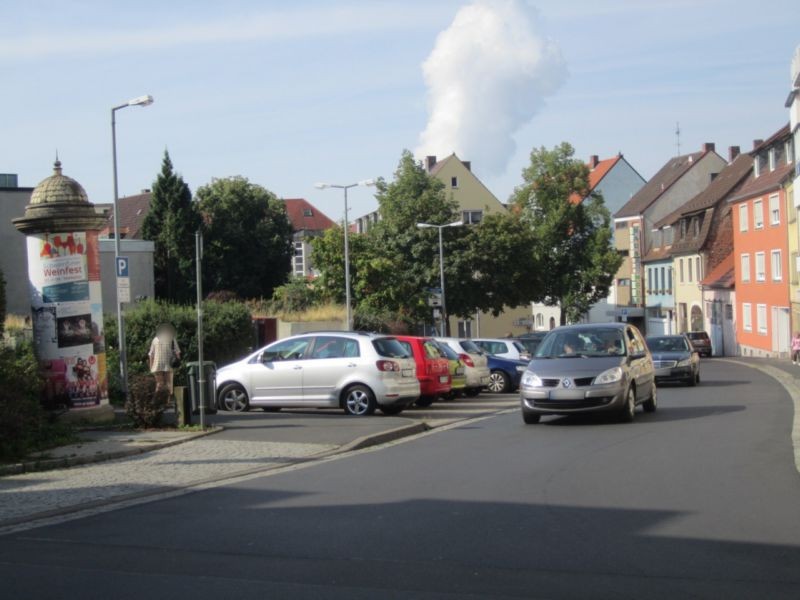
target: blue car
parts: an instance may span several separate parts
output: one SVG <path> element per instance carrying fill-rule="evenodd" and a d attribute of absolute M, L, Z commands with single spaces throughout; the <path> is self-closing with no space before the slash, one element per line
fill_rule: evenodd
<path fill-rule="evenodd" d="M 529 361 L 506 358 L 487 354 L 488 364 L 490 371 L 489 382 L 487 386 L 488 391 L 494 393 L 508 393 L 516 390 L 519 386 L 520 380 L 528 365 Z"/>

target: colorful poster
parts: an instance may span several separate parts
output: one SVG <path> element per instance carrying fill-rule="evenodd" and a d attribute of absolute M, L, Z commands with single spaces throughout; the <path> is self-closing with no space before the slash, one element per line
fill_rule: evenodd
<path fill-rule="evenodd" d="M 95 406 L 108 401 L 105 347 L 103 331 L 102 294 L 99 273 L 99 255 L 97 232 L 68 232 L 30 235 L 28 239 L 28 260 L 29 278 L 32 289 L 32 317 L 37 355 L 46 380 L 46 402 L 52 406 L 65 405 L 71 408 Z"/>

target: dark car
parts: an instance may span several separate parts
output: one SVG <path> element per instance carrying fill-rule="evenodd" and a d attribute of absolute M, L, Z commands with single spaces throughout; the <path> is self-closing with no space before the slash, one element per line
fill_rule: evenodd
<path fill-rule="evenodd" d="M 653 336 L 645 338 L 647 345 L 652 355 L 653 359 L 656 382 L 680 382 L 693 387 L 700 382 L 699 359 L 698 353 L 686 335 L 668 335 L 666 336 Z"/>
<path fill-rule="evenodd" d="M 701 356 L 708 357 L 712 357 L 712 348 L 711 341 L 706 331 L 694 331 L 692 332 L 688 332 L 686 335 L 691 342 L 694 348 L 699 354 Z"/>
<path fill-rule="evenodd" d="M 487 390 L 493 393 L 508 393 L 514 391 L 519 387 L 520 379 L 528 365 L 528 361 L 508 358 L 488 354 L 487 356 L 490 372 Z"/>
<path fill-rule="evenodd" d="M 539 345 L 548 332 L 541 331 L 524 334 L 514 339 L 525 347 L 529 353 L 531 357 L 534 355 Z"/>

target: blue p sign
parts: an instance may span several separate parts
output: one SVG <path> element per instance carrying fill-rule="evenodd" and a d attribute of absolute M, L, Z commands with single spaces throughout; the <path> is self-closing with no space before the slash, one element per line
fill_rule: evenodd
<path fill-rule="evenodd" d="M 127 257 L 119 256 L 116 260 L 116 269 L 118 278 L 125 278 L 129 277 L 129 262 Z"/>

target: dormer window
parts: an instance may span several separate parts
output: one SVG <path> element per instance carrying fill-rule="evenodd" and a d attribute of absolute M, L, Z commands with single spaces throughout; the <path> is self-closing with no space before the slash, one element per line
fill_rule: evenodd
<path fill-rule="evenodd" d="M 754 157 L 753 169 L 754 171 L 754 177 L 756 178 L 760 176 L 760 168 L 761 166 L 760 161 L 760 157 L 757 153 Z"/>
<path fill-rule="evenodd" d="M 305 208 L 303 211 L 303 216 L 306 217 L 312 217 L 313 215 L 313 210 L 309 208 Z"/>
<path fill-rule="evenodd" d="M 776 167 L 776 153 L 775 148 L 770 148 L 768 152 L 768 157 L 769 169 L 770 171 L 774 171 Z"/>
<path fill-rule="evenodd" d="M 668 226 L 664 228 L 664 246 L 667 247 L 672 245 L 673 241 L 673 237 L 674 235 L 672 226 Z"/>
<path fill-rule="evenodd" d="M 700 223 L 698 218 L 694 217 L 692 220 L 692 227 L 693 235 L 695 238 L 699 236 L 700 230 Z"/>
<path fill-rule="evenodd" d="M 686 226 L 686 220 L 682 219 L 680 223 L 680 237 L 683 241 L 684 238 L 685 240 L 687 227 Z"/>
<path fill-rule="evenodd" d="M 785 142 L 784 155 L 785 153 L 786 164 L 792 164 L 794 159 L 793 152 L 793 145 L 790 139 Z"/>

